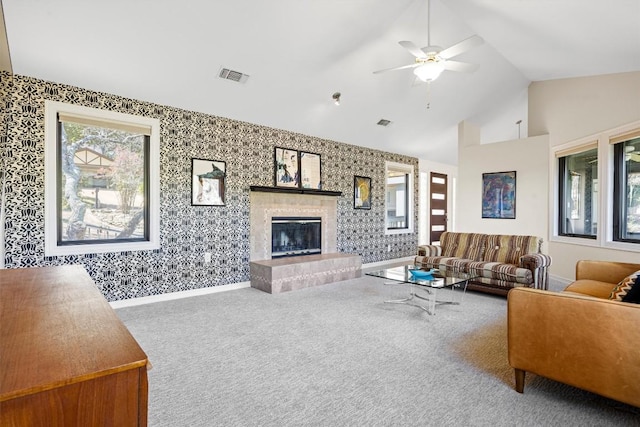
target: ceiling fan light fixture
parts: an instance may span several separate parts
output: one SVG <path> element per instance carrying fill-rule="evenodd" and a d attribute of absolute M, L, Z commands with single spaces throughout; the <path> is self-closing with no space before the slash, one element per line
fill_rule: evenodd
<path fill-rule="evenodd" d="M 334 102 L 334 104 L 338 106 L 340 105 L 340 101 L 341 93 L 339 92 L 335 92 L 332 96 L 332 98 Z"/>
<path fill-rule="evenodd" d="M 414 74 L 421 80 L 425 82 L 433 81 L 438 78 L 440 74 L 444 71 L 444 61 L 427 61 L 422 65 L 414 69 Z"/>

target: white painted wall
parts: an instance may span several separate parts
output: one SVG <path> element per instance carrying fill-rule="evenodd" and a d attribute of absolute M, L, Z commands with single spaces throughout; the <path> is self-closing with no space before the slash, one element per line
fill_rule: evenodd
<path fill-rule="evenodd" d="M 635 72 L 534 82 L 529 86 L 529 135 L 550 134 L 550 146 L 554 146 L 636 121 L 640 118 L 640 71 Z"/>
<path fill-rule="evenodd" d="M 511 99 L 507 101 L 498 108 L 489 109 L 467 119 L 469 123 L 481 124 L 481 143 L 490 143 L 518 139 L 527 137 L 528 133 L 528 88 L 525 87 Z M 517 124 L 518 120 L 522 123 Z"/>
<path fill-rule="evenodd" d="M 465 232 L 479 232 L 491 234 L 505 234 L 534 235 L 544 238 L 543 252 L 546 252 L 548 189 L 548 139 L 547 135 L 486 144 L 480 144 L 479 132 L 473 132 L 473 125 L 463 122 L 460 127 L 458 185 L 456 199 L 457 213 L 456 211 L 455 230 Z M 482 173 L 516 171 L 516 219 L 496 219 L 482 218 Z"/>
<path fill-rule="evenodd" d="M 631 72 L 618 74 L 554 80 L 531 83 L 529 91 L 529 131 L 532 135 L 549 133 L 550 148 L 640 120 L 640 72 Z M 553 264 L 550 270 L 552 275 L 562 279 L 572 280 L 575 276 L 575 265 L 578 260 L 583 259 L 607 260 L 640 263 L 640 252 L 554 242 L 550 235 L 549 252 L 553 259 Z"/>

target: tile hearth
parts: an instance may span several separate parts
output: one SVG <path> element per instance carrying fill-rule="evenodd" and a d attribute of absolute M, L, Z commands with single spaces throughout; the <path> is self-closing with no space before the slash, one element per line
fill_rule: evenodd
<path fill-rule="evenodd" d="M 300 256 L 250 262 L 251 286 L 269 293 L 276 293 L 306 288 L 338 281 L 361 277 L 361 257 L 356 254 L 331 253 L 327 254 Z"/>

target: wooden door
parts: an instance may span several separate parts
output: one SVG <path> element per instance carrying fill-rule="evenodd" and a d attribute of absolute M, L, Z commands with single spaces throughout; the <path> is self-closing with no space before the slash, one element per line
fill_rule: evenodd
<path fill-rule="evenodd" d="M 443 232 L 447 230 L 447 175 L 439 173 L 431 172 L 429 184 L 430 204 L 430 234 L 429 236 L 430 244 L 439 244 L 440 237 Z"/>

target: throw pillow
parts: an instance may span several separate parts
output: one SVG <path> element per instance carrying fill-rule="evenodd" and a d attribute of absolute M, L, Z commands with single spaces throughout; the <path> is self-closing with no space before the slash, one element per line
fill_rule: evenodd
<path fill-rule="evenodd" d="M 638 292 L 640 289 L 640 285 L 636 285 L 640 280 L 637 279 L 640 274 L 640 270 L 639 270 L 621 280 L 613 289 L 608 299 L 619 301 L 640 303 L 640 301 L 638 298 Z M 630 295 L 632 296 L 627 297 L 634 288 L 636 290 Z M 635 301 L 628 299 L 634 299 L 635 297 Z"/>
<path fill-rule="evenodd" d="M 636 273 L 637 276 L 635 282 L 635 283 L 623 298 L 622 301 L 625 302 L 640 304 L 640 279 L 638 274 L 639 272 Z"/>

